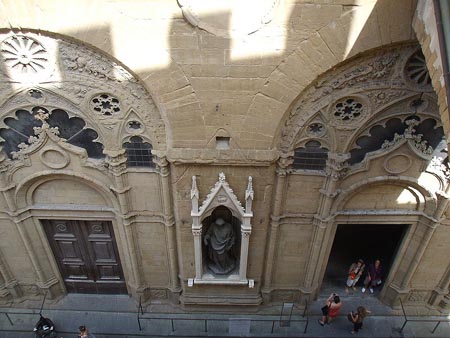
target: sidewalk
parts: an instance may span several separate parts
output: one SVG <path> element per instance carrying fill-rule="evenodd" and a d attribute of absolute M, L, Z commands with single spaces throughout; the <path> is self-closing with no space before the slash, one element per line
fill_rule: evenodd
<path fill-rule="evenodd" d="M 280 316 L 281 306 L 266 307 L 255 313 L 244 314 L 208 313 L 184 313 L 181 309 L 165 305 L 149 305 L 140 321 L 141 331 L 137 318 L 138 304 L 128 296 L 84 295 L 71 294 L 53 305 L 48 300 L 44 306 L 43 315 L 52 319 L 57 329 L 58 337 L 70 338 L 76 336 L 78 325 L 85 324 L 97 338 L 120 337 L 136 338 L 141 337 L 244 337 L 375 337 L 423 337 L 450 338 L 450 326 L 448 322 L 442 322 L 433 335 L 432 332 L 437 322 L 432 323 L 408 322 L 403 331 L 399 332 L 405 321 L 402 314 L 380 303 L 375 297 L 347 296 L 343 296 L 343 307 L 340 316 L 331 325 L 319 326 L 318 321 L 324 297 L 311 304 L 308 317 L 302 317 L 302 309 L 294 308 L 289 328 L 280 326 Z M 11 307 L 1 307 L 0 312 L 7 312 L 12 324 L 4 313 L 0 313 L 0 337 L 11 338 L 33 337 L 31 331 L 39 316 L 40 302 L 25 302 Z M 365 321 L 363 330 L 353 336 L 350 332 L 352 327 L 345 315 L 359 305 L 364 305 L 373 312 Z M 424 317 L 423 319 L 439 319 L 435 317 Z M 306 324 L 308 324 L 306 334 L 304 331 Z M 228 332 L 235 329 L 234 334 Z M 249 327 L 250 333 L 246 333 Z"/>

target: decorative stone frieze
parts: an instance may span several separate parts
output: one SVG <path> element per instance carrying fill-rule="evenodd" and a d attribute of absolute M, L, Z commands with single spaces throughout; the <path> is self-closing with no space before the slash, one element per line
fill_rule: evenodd
<path fill-rule="evenodd" d="M 403 90 L 382 89 L 384 90 L 377 90 L 368 92 L 367 95 L 369 98 L 374 108 L 377 109 L 391 102 L 399 99 L 403 97 L 407 94 L 407 91 Z"/>

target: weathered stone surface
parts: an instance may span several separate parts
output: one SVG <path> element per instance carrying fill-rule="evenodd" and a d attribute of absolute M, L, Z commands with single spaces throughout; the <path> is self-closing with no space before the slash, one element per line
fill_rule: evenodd
<path fill-rule="evenodd" d="M 0 289 L 11 279 L 18 282 L 26 300 L 53 286 L 62 295 L 65 288 L 41 220 L 111 220 L 129 293 L 166 303 L 168 291 L 185 304 L 212 304 L 217 309 L 229 303 L 258 306 L 263 292 L 274 301 L 297 301 L 302 304 L 318 294 L 338 224 L 408 224 L 380 298 L 394 306 L 400 297 L 423 313 L 436 308 L 441 300 L 430 301 L 432 292 L 448 287 L 448 248 L 450 213 L 446 205 L 449 171 L 443 158 L 445 144 L 433 155 L 429 150 L 430 135 L 423 136 L 431 129 L 446 139 L 450 127 L 447 97 L 431 0 L 412 1 L 310 0 L 263 1 L 268 10 L 261 14 L 262 3 L 242 14 L 242 5 L 231 14 L 231 2 L 218 9 L 213 2 L 202 2 L 207 8 L 189 7 L 189 1 L 122 2 L 108 0 L 65 2 L 25 0 L 0 2 L 0 132 L 3 150 L 0 155 L 0 237 L 9 239 L 0 243 L 1 266 Z M 195 274 L 195 246 L 192 225 L 192 176 L 196 176 L 199 199 L 204 200 L 223 171 L 238 200 L 246 201 L 248 177 L 253 177 L 252 212 L 246 278 L 255 281 L 254 289 L 246 285 L 189 285 Z M 45 108 L 50 116 L 56 109 L 65 110 L 75 126 L 81 120 L 104 149 L 105 158 L 91 158 L 79 143 L 64 140 L 67 129 L 23 128 L 18 132 L 26 135 L 9 150 L 10 137 L 22 122 L 20 115 L 36 107 Z M 145 166 L 128 166 L 124 144 L 140 138 L 139 152 L 151 143 L 153 160 Z M 431 85 L 420 86 L 404 68 L 408 58 L 420 49 L 424 55 L 423 71 L 429 70 Z M 428 123 L 395 137 L 391 132 L 413 115 Z M 360 161 L 351 165 L 346 162 L 356 150 L 367 144 L 374 146 Z"/>

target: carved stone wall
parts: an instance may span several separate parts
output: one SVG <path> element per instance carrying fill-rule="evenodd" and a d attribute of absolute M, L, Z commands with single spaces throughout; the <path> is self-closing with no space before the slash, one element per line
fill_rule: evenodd
<path fill-rule="evenodd" d="M 448 298 L 449 262 L 443 252 L 448 235 L 448 162 L 445 157 L 446 144 L 434 138 L 448 134 L 448 117 L 443 86 L 429 1 L 402 0 L 390 1 L 246 1 L 244 5 L 225 1 L 181 1 L 131 2 L 78 0 L 75 7 L 61 2 L 22 0 L 20 6 L 8 1 L 0 6 L 0 135 L 12 135 L 23 115 L 31 116 L 40 109 L 51 116 L 61 109 L 65 120 L 80 123 L 101 152 L 93 159 L 87 146 L 75 140 L 64 140 L 65 131 L 46 118 L 39 122 L 32 120 L 9 150 L 0 153 L 0 235 L 9 239 L 0 243 L 0 301 L 31 299 L 48 289 L 54 298 L 65 295 L 65 289 L 39 220 L 49 218 L 105 220 L 112 221 L 129 294 L 146 301 L 182 303 L 187 310 L 189 305 L 208 304 L 212 306 L 274 304 L 283 301 L 302 302 L 317 297 L 338 224 L 356 223 L 407 224 L 408 229 L 380 299 L 394 307 L 400 298 L 419 307 L 437 307 Z M 200 196 L 206 196 L 216 182 L 218 173 L 224 171 L 238 201 L 245 201 L 248 176 L 253 178 L 254 197 L 246 279 L 255 281 L 252 288 L 229 285 L 188 285 L 196 272 L 192 225 L 191 177 L 196 176 Z M 128 166 L 126 143 L 147 151 L 145 159 L 134 161 L 141 166 Z M 424 281 L 430 265 L 436 286 Z"/>

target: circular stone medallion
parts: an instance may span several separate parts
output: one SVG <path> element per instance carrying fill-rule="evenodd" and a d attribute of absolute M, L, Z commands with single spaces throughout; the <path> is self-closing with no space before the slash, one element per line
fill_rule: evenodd
<path fill-rule="evenodd" d="M 384 165 L 385 170 L 390 173 L 394 174 L 398 174 L 402 173 L 406 171 L 410 168 L 412 164 L 412 160 L 408 155 L 404 154 L 395 154 L 390 156 L 385 160 Z"/>
<path fill-rule="evenodd" d="M 40 154 L 40 158 L 43 164 L 50 168 L 55 169 L 61 169 L 67 166 L 70 160 L 68 155 L 62 151 L 58 149 L 54 148 L 46 148 L 42 150 Z"/>

